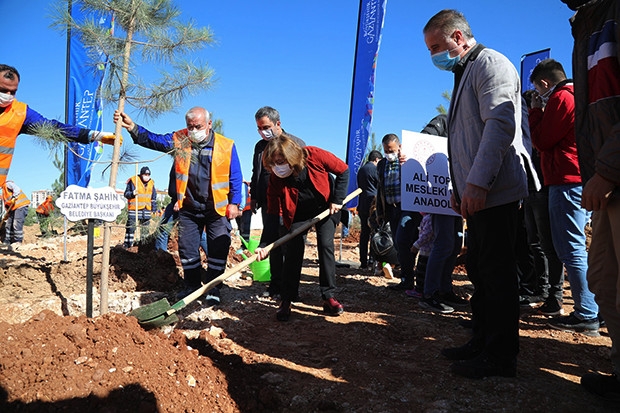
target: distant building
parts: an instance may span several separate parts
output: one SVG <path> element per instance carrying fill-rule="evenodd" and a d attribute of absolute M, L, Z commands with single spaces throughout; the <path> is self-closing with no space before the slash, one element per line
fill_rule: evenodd
<path fill-rule="evenodd" d="M 49 190 L 39 190 L 37 191 L 32 191 L 30 199 L 31 203 L 30 207 L 35 208 L 36 208 L 42 203 L 43 203 L 48 195 L 53 195 L 53 191 Z"/>

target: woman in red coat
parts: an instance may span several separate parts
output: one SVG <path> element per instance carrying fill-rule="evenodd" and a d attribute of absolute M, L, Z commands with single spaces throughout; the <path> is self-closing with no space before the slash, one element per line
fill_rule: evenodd
<path fill-rule="evenodd" d="M 343 306 L 334 298 L 335 282 L 334 232 L 340 220 L 340 212 L 346 193 L 349 177 L 348 165 L 331 153 L 320 148 L 311 146 L 301 147 L 283 133 L 280 137 L 272 139 L 263 152 L 263 166 L 271 171 L 267 194 L 268 201 L 267 210 L 268 222 L 263 223 L 264 227 L 260 245 L 256 250 L 260 260 L 264 259 L 269 254 L 263 247 L 276 240 L 278 232 L 278 221 L 281 213 L 284 225 L 292 231 L 325 210 L 330 209 L 331 215 L 315 224 L 319 264 L 319 280 L 324 312 L 330 315 L 339 315 L 343 313 Z M 289 241 L 286 248 L 283 278 L 282 300 L 276 316 L 279 321 L 287 321 L 291 313 L 291 302 L 297 298 L 305 247 L 305 232 Z"/>

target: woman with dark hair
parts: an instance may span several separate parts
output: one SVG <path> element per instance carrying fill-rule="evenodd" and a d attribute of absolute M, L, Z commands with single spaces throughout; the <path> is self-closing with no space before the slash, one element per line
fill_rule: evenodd
<path fill-rule="evenodd" d="M 347 164 L 331 153 L 317 147 L 307 146 L 303 148 L 283 133 L 280 137 L 270 140 L 263 153 L 263 166 L 271 171 L 267 194 L 267 211 L 268 220 L 264 223 L 264 228 L 259 247 L 255 250 L 260 260 L 267 257 L 268 251 L 263 248 L 275 240 L 278 234 L 278 220 L 281 212 L 284 225 L 291 232 L 326 209 L 330 210 L 331 215 L 315 224 L 319 264 L 319 281 L 324 311 L 330 315 L 339 315 L 343 313 L 343 306 L 334 298 L 335 282 L 334 232 L 340 220 L 340 212 L 346 193 L 349 177 L 349 170 Z M 305 247 L 304 232 L 289 241 L 286 249 L 283 273 L 282 300 L 276 315 L 279 321 L 287 321 L 291 313 L 291 302 L 297 298 Z"/>

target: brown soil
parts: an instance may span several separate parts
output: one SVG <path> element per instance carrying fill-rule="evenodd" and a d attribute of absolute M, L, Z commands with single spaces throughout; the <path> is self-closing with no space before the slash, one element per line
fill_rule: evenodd
<path fill-rule="evenodd" d="M 146 330 L 132 317 L 124 315 L 132 309 L 165 297 L 172 303 L 180 286 L 177 255 L 154 252 L 149 244 L 128 250 L 112 248 L 109 287 L 109 313 L 99 317 L 99 284 L 102 238 L 95 238 L 93 318 L 86 317 L 86 236 L 69 237 L 66 261 L 62 237 L 44 240 L 34 235 L 38 227 L 26 227 L 26 242 L 18 252 L 0 251 L 0 410 L 4 412 L 401 412 L 520 412 L 524 411 L 593 412 L 619 411 L 620 406 L 607 404 L 579 387 L 579 377 L 590 370 L 609 371 L 610 340 L 604 327 L 596 338 L 548 329 L 545 318 L 531 311 L 522 313 L 518 378 L 465 379 L 449 374 L 449 362 L 439 355 L 440 348 L 466 343 L 470 333 L 457 323 L 468 316 L 468 307 L 444 316 L 422 310 L 415 299 L 385 288 L 394 281 L 352 267 L 338 269 L 338 298 L 346 308 L 341 317 L 324 316 L 319 295 L 315 238 L 309 234 L 299 302 L 294 304 L 290 322 L 275 321 L 276 302 L 261 296 L 266 287 L 242 273 L 227 279 L 221 306 L 208 308 L 199 300 L 180 312 L 181 319 L 175 326 Z M 355 230 L 346 240 L 336 239 L 336 256 L 343 262 L 357 263 Z M 457 293 L 471 294 L 472 287 L 460 266 L 454 276 Z M 235 252 L 240 241 L 234 236 L 229 263 L 242 260 Z M 114 244 L 122 241 L 123 229 L 113 230 Z M 567 288 L 564 311 L 570 311 L 572 301 Z"/>

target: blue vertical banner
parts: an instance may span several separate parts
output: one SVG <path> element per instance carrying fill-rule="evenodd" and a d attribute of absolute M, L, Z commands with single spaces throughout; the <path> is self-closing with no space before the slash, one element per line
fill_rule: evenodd
<path fill-rule="evenodd" d="M 68 103 L 67 123 L 94 130 L 102 130 L 102 102 L 100 90 L 104 78 L 106 67 L 106 57 L 102 54 L 96 68 L 93 69 L 92 61 L 82 43 L 78 33 L 74 29 L 69 40 L 68 89 L 67 95 Z M 94 162 L 100 159 L 103 153 L 103 144 L 96 142 L 89 144 L 82 144 L 71 142 L 67 154 L 65 168 L 66 184 L 87 187 L 89 183 Z M 113 27 L 113 19 L 111 15 L 89 16 L 83 15 L 77 2 L 72 2 L 71 7 L 71 14 L 74 20 L 79 23 L 85 19 L 90 18 L 112 31 Z"/>
<path fill-rule="evenodd" d="M 349 193 L 357 188 L 356 176 L 362 165 L 370 134 L 374 101 L 375 75 L 377 60 L 384 21 L 387 0 L 361 0 L 360 3 L 353 75 L 352 90 L 346 160 L 350 170 Z M 357 203 L 357 198 L 347 204 L 347 207 L 355 207 Z"/>
<path fill-rule="evenodd" d="M 521 88 L 523 92 L 534 89 L 534 85 L 529 80 L 531 74 L 536 65 L 542 61 L 550 57 L 550 48 L 545 49 L 523 55 L 521 58 Z"/>

